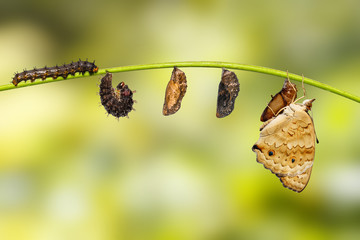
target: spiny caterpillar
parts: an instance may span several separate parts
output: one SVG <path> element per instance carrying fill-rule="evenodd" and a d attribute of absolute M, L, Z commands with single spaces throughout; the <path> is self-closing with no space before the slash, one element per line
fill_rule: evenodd
<path fill-rule="evenodd" d="M 35 68 L 32 70 L 25 70 L 20 73 L 16 73 L 13 78 L 12 83 L 16 86 L 22 81 L 31 80 L 32 83 L 36 79 L 40 79 L 44 80 L 49 77 L 55 79 L 60 76 L 66 79 L 69 74 L 73 75 L 77 72 L 84 74 L 85 72 L 89 72 L 91 74 L 98 72 L 98 68 L 95 64 L 95 60 L 94 62 L 82 61 L 79 58 L 79 61 L 70 63 L 71 64 L 65 64 L 61 66 L 48 67 L 40 68 L 39 69 Z"/>
<path fill-rule="evenodd" d="M 128 113 L 133 110 L 132 105 L 133 107 L 134 101 L 132 98 L 133 94 L 136 91 L 131 91 L 128 87 L 124 82 L 119 83 L 116 88 L 116 91 L 112 86 L 112 73 L 107 73 L 101 80 L 100 87 L 99 96 L 100 94 L 101 103 L 104 107 L 107 112 L 112 115 L 118 118 L 128 116 Z"/>

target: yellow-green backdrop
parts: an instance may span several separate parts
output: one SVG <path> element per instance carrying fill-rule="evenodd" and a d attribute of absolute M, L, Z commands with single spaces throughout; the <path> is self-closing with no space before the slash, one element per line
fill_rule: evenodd
<path fill-rule="evenodd" d="M 279 180 L 255 160 L 255 155 L 250 149 L 259 137 L 260 115 L 272 95 L 279 91 L 284 79 L 256 73 L 237 71 L 241 89 L 232 114 L 224 119 L 216 119 L 216 101 L 221 69 L 183 68 L 188 78 L 188 90 L 179 112 L 169 117 L 162 116 L 164 94 L 172 69 L 151 70 L 113 74 L 114 85 L 123 80 L 135 91 L 136 111 L 129 113 L 129 118 L 116 119 L 107 115 L 100 103 L 98 92 L 99 76 L 78 79 L 1 92 L 0 97 L 0 239 L 197 239 L 360 239 L 360 185 L 359 104 L 341 97 L 307 85 L 307 97 L 316 98 L 313 107 L 313 118 L 320 143 L 316 147 L 315 161 L 309 185 L 299 194 L 283 188 Z M 50 66 L 83 59 L 95 60 L 100 68 L 171 61 L 206 60 L 227 61 L 265 66 L 297 73 L 359 95 L 360 91 L 360 2 L 356 0 L 332 1 L 270 1 L 190 0 L 184 1 L 146 0 L 112 1 L 47 1 L 3 0 L 0 5 L 0 84 L 9 84 L 14 72 L 35 67 Z"/>

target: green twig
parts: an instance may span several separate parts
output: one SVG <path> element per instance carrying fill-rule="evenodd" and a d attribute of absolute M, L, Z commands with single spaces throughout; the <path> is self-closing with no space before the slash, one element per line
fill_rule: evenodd
<path fill-rule="evenodd" d="M 108 72 L 114 73 L 121 72 L 143 70 L 165 68 L 171 68 L 175 66 L 180 67 L 203 67 L 220 68 L 224 68 L 242 70 L 255 72 L 267 74 L 282 77 L 287 77 L 287 72 L 270 68 L 252 65 L 232 63 L 227 62 L 205 61 L 191 61 L 187 62 L 173 62 L 153 64 L 137 65 L 117 67 L 113 68 L 101 69 L 93 75 L 97 75 L 104 74 Z M 323 83 L 304 77 L 304 83 L 314 86 L 339 95 L 343 97 L 347 98 L 360 103 L 360 97 L 338 89 Z M 21 82 L 16 88 L 13 84 L 9 84 L 0 86 L 0 91 L 3 91 L 12 89 L 25 87 L 59 81 L 82 77 L 91 76 L 87 73 L 84 75 L 78 74 L 74 76 L 68 76 L 68 78 L 64 79 L 60 77 L 56 79 L 48 78 L 45 81 L 37 80 L 31 83 L 29 80 L 27 83 Z M 289 74 L 289 78 L 296 81 L 302 82 L 302 76 L 290 73 Z"/>

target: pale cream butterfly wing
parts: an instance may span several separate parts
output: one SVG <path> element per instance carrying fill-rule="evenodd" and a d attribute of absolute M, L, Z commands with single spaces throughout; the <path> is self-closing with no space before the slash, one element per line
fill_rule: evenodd
<path fill-rule="evenodd" d="M 289 176 L 283 177 L 279 177 L 281 182 L 282 182 L 284 187 L 288 188 L 296 192 L 301 192 L 305 188 L 309 181 L 312 169 L 312 167 L 311 167 L 305 171 L 305 172 L 294 177 L 287 177 Z"/>
<path fill-rule="evenodd" d="M 305 100 L 303 104 L 291 104 L 284 108 L 283 112 L 277 116 L 265 122 L 261 128 L 260 136 L 259 140 L 255 143 L 252 149 L 257 155 L 257 161 L 262 164 L 273 173 L 277 175 L 285 187 L 297 192 L 301 192 L 306 186 L 309 180 L 314 160 L 316 136 L 312 119 L 307 111 L 311 109 L 311 104 L 315 99 L 310 100 Z"/>

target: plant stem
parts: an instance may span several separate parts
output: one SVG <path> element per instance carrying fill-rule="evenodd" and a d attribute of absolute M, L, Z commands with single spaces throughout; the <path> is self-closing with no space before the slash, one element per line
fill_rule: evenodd
<path fill-rule="evenodd" d="M 137 65 L 117 67 L 113 68 L 101 69 L 93 75 L 97 75 L 104 74 L 108 72 L 112 73 L 121 72 L 143 70 L 165 68 L 173 68 L 174 66 L 181 67 L 199 67 L 222 68 L 233 69 L 249 71 L 267 74 L 287 78 L 287 72 L 275 69 L 264 67 L 252 65 L 233 63 L 228 62 L 206 61 L 190 61 L 188 62 L 173 62 L 153 64 Z M 290 79 L 308 84 L 333 93 L 360 103 L 360 97 L 338 89 L 323 83 L 304 77 L 291 73 L 288 74 Z M 85 73 L 84 75 L 78 74 L 74 76 L 68 76 L 68 78 L 64 79 L 60 77 L 56 79 L 49 78 L 44 81 L 36 80 L 35 82 L 19 83 L 17 87 L 12 84 L 4 85 L 0 86 L 0 91 L 3 91 L 18 88 L 25 87 L 59 81 L 82 77 L 90 76 L 89 73 Z"/>

